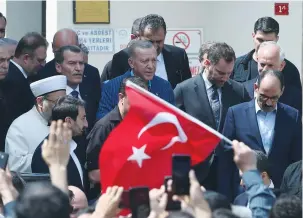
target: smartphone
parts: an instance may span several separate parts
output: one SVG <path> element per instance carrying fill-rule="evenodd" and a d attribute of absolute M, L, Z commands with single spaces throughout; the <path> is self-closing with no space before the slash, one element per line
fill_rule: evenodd
<path fill-rule="evenodd" d="M 132 214 L 132 218 L 147 217 L 149 216 L 150 212 L 150 207 L 149 192 L 149 188 L 147 187 L 134 187 L 129 190 L 129 193 L 130 207 Z"/>
<path fill-rule="evenodd" d="M 9 155 L 7 153 L 1 152 L 0 153 L 0 168 L 5 170 L 7 165 Z"/>
<path fill-rule="evenodd" d="M 121 198 L 121 200 L 119 206 L 120 209 L 129 209 L 130 207 L 130 201 L 129 192 L 130 191 L 126 190 L 124 191 L 123 192 Z"/>
<path fill-rule="evenodd" d="M 174 154 L 172 158 L 172 175 L 173 183 L 172 187 L 173 191 L 173 194 L 180 195 L 189 195 L 190 182 L 189 179 L 189 172 L 191 168 L 191 157 L 188 155 L 184 155 Z"/>
<path fill-rule="evenodd" d="M 173 193 L 171 189 L 169 192 L 168 187 L 168 181 L 173 179 L 172 178 L 171 176 L 166 176 L 164 180 L 165 192 L 167 193 L 168 197 L 167 205 L 166 207 L 166 211 L 177 211 L 181 210 L 181 202 L 177 201 L 173 201 L 172 196 L 173 198 Z"/>

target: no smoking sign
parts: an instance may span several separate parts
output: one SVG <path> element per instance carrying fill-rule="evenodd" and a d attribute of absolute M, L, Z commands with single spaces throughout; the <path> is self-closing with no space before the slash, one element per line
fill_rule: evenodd
<path fill-rule="evenodd" d="M 174 35 L 173 40 L 173 45 L 184 49 L 186 50 L 190 45 L 190 39 L 188 35 L 186 33 L 182 32 L 178 32 L 178 33 Z"/>

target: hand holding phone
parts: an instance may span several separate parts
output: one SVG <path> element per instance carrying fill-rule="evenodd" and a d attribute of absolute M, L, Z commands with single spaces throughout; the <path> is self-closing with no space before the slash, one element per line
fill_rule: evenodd
<path fill-rule="evenodd" d="M 167 197 L 167 202 L 166 211 L 177 211 L 181 210 L 181 202 L 179 201 L 175 201 L 172 199 L 173 195 L 173 194 L 172 190 L 168 190 L 168 181 L 173 179 L 172 178 L 171 176 L 166 176 L 164 181 L 165 191 L 167 193 L 168 199 Z"/>
<path fill-rule="evenodd" d="M 149 192 L 149 188 L 147 187 L 134 187 L 129 190 L 130 209 L 131 209 L 132 214 L 132 218 L 147 217 L 149 216 L 150 212 L 150 205 Z"/>

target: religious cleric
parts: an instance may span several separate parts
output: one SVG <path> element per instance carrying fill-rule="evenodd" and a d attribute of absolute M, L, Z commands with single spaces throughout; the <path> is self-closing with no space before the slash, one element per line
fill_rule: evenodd
<path fill-rule="evenodd" d="M 49 133 L 49 126 L 48 124 L 51 117 L 52 109 L 59 97 L 66 95 L 67 80 L 65 76 L 60 75 L 58 76 L 54 76 L 32 83 L 30 87 L 36 99 L 35 106 L 29 111 L 15 119 L 9 128 L 6 138 L 5 147 L 5 152 L 9 154 L 8 166 L 11 171 L 15 171 L 23 173 L 32 173 L 31 167 L 32 157 L 34 152 L 37 147 Z"/>

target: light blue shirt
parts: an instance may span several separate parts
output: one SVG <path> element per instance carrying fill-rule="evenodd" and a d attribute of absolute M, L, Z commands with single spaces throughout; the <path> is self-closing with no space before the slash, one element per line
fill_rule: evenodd
<path fill-rule="evenodd" d="M 272 146 L 273 139 L 274 135 L 274 130 L 276 117 L 277 105 L 275 110 L 271 112 L 266 112 L 262 111 L 257 102 L 257 100 L 255 100 L 255 107 L 256 111 L 257 119 L 259 130 L 261 137 L 264 149 L 266 152 L 268 154 Z"/>

